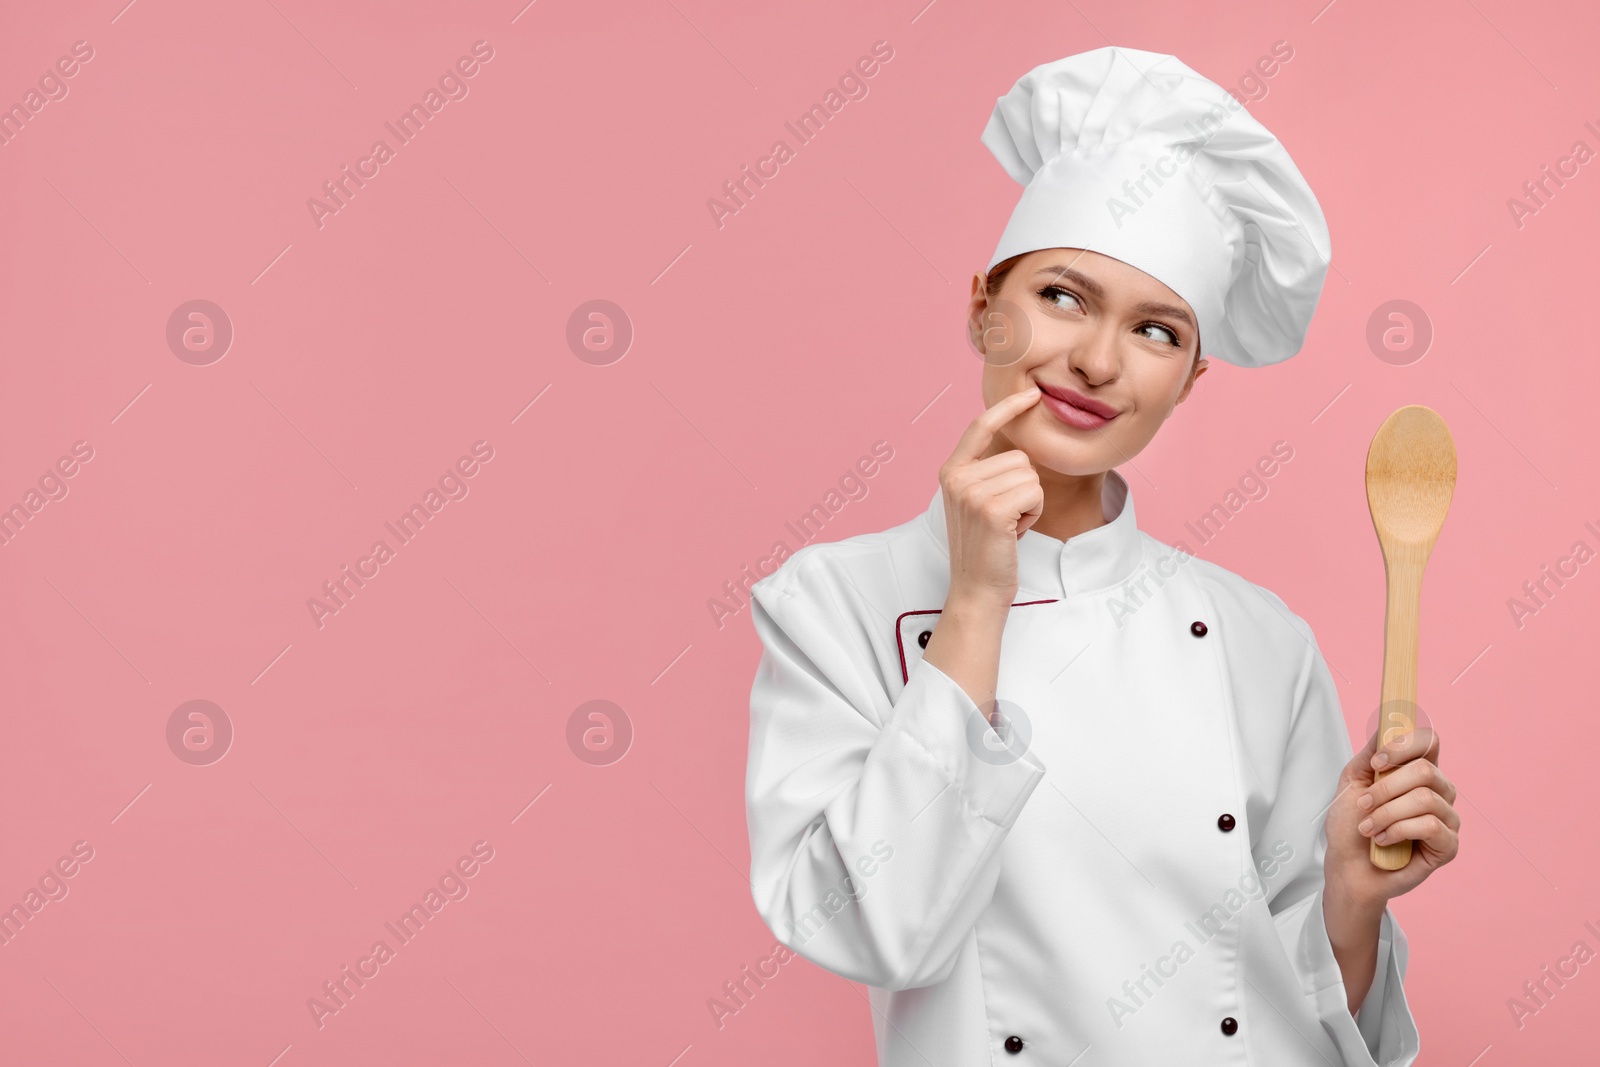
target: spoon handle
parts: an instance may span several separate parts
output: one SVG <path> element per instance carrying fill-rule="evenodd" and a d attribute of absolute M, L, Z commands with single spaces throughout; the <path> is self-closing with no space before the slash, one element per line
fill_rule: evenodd
<path fill-rule="evenodd" d="M 1380 717 L 1380 746 L 1415 730 L 1418 651 L 1418 634 L 1422 576 L 1432 544 L 1395 544 L 1385 558 L 1387 589 Z M 1379 869 L 1398 870 L 1408 866 L 1412 852 L 1412 840 L 1405 839 L 1388 844 L 1370 841 L 1370 861 Z M 1396 768 L 1387 768 L 1375 772 L 1375 783 Z"/>

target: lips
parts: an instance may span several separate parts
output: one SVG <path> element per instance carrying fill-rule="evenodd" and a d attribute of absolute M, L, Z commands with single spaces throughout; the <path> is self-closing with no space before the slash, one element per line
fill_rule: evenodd
<path fill-rule="evenodd" d="M 1095 430 L 1105 425 L 1120 413 L 1102 402 L 1090 399 L 1068 389 L 1038 383 L 1042 393 L 1040 404 L 1054 415 L 1058 421 L 1071 428 L 1082 430 Z"/>

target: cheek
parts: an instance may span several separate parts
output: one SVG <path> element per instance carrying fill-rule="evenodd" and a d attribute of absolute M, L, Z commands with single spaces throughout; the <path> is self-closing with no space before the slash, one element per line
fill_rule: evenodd
<path fill-rule="evenodd" d="M 1028 365 L 1026 361 L 1000 366 L 984 362 L 982 376 L 982 394 L 985 408 L 991 407 L 999 401 L 1024 387 Z"/>
<path fill-rule="evenodd" d="M 1137 409 L 1141 417 L 1163 419 L 1170 415 L 1176 406 L 1187 376 L 1187 366 L 1172 364 L 1139 368 L 1136 373 L 1138 377 L 1130 382 Z"/>
<path fill-rule="evenodd" d="M 1007 373 L 1011 380 L 1020 381 L 1030 368 L 1049 359 L 1051 354 L 1060 351 L 1060 338 L 1054 322 L 1046 316 L 1034 312 L 1011 297 L 995 299 L 991 307 L 985 338 L 987 351 L 986 364 Z"/>

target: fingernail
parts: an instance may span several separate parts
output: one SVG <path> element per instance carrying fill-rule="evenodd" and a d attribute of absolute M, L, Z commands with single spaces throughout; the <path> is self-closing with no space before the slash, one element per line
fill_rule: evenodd
<path fill-rule="evenodd" d="M 1372 807 L 1373 799 L 1371 793 L 1364 793 L 1357 800 L 1358 806 L 1364 810 Z"/>
<path fill-rule="evenodd" d="M 1372 762 L 1374 767 L 1381 767 L 1387 764 L 1389 758 L 1387 753 L 1378 753 L 1373 757 Z"/>
<path fill-rule="evenodd" d="M 1365 834 L 1371 830 L 1373 823 L 1371 819 L 1368 819 L 1361 822 L 1358 827 L 1359 831 Z"/>
<path fill-rule="evenodd" d="M 1386 843 L 1388 838 L 1388 831 L 1383 831 L 1376 835 L 1375 840 L 1381 843 Z"/>

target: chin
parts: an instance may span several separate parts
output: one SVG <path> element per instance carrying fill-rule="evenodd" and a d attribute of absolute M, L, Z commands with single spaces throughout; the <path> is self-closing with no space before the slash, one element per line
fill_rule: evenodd
<path fill-rule="evenodd" d="M 1017 432 L 1012 437 L 1014 446 L 1026 453 L 1033 464 L 1066 476 L 1081 477 L 1103 473 L 1132 457 L 1132 452 L 1120 451 L 1109 441 L 1097 434 L 1086 435 L 1067 430 L 1047 430 L 1041 433 L 1031 427 L 1029 432 Z"/>

